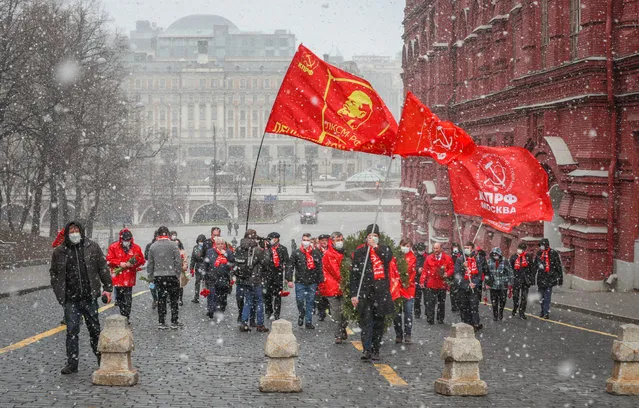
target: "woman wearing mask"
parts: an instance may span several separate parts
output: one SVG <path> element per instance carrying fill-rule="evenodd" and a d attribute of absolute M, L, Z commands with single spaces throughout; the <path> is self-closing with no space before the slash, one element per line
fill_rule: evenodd
<path fill-rule="evenodd" d="M 205 235 L 201 234 L 196 238 L 196 244 L 193 248 L 189 266 L 190 272 L 192 277 L 195 277 L 194 290 L 194 297 L 192 301 L 194 303 L 199 303 L 200 289 L 201 283 L 204 277 L 205 271 L 205 265 L 204 261 L 205 259 L 202 253 L 204 243 L 206 239 Z M 206 287 L 206 283 L 202 286 Z"/>
<path fill-rule="evenodd" d="M 506 297 L 512 297 L 512 292 L 513 274 L 510 263 L 504 260 L 500 247 L 496 247 L 491 250 L 489 258 L 487 261 L 488 269 L 488 273 L 485 280 L 486 289 L 490 290 L 491 302 L 492 304 L 494 320 L 499 321 L 503 319 L 503 312 L 506 302 Z"/>
<path fill-rule="evenodd" d="M 132 233 L 128 229 L 124 228 L 119 232 L 119 240 L 109 246 L 106 258 L 107 263 L 111 270 L 111 274 L 113 286 L 118 288 L 116 295 L 116 304 L 120 310 L 120 314 L 129 319 L 131 311 L 132 301 L 132 290 L 136 283 L 136 274 L 145 261 L 141 248 L 134 242 Z"/>

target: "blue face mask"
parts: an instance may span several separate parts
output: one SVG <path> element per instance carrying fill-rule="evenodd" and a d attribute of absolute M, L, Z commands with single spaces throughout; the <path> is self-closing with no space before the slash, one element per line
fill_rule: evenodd
<path fill-rule="evenodd" d="M 198 245 L 199 248 L 202 248 L 203 247 L 203 243 L 201 242 L 199 242 Z"/>

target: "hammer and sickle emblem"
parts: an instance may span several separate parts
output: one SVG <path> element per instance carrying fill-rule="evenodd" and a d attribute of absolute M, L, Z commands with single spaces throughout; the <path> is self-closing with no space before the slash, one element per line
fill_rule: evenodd
<path fill-rule="evenodd" d="M 499 163 L 495 163 L 492 161 L 490 161 L 484 165 L 484 169 L 490 171 L 490 175 L 484 182 L 485 185 L 491 184 L 496 187 L 506 188 L 505 184 L 506 180 L 506 171 L 503 166 Z"/>

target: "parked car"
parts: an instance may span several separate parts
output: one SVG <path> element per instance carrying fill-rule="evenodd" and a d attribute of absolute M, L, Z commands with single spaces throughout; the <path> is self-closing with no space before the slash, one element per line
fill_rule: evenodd
<path fill-rule="evenodd" d="M 338 179 L 336 177 L 329 174 L 322 174 L 319 176 L 319 180 L 322 181 L 330 181 Z"/>

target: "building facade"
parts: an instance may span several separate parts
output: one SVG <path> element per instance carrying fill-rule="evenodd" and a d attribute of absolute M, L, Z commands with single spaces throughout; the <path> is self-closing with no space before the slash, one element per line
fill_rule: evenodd
<path fill-rule="evenodd" d="M 402 59 L 404 88 L 411 91 L 443 119 L 451 120 L 466 130 L 478 144 L 493 146 L 522 146 L 532 152 L 547 172 L 555 216 L 553 222 L 524 224 L 507 234 L 480 225 L 480 219 L 460 216 L 455 223 L 446 169 L 423 157 L 404 159 L 402 166 L 402 232 L 417 241 L 446 243 L 473 240 L 483 248 L 499 246 L 511 255 L 522 240 L 535 249 L 538 240 L 545 235 L 561 253 L 569 286 L 590 290 L 602 289 L 615 278 L 617 287 L 626 290 L 639 287 L 639 93 L 639 1 L 632 0 L 408 0 L 405 7 L 404 44 Z"/>

